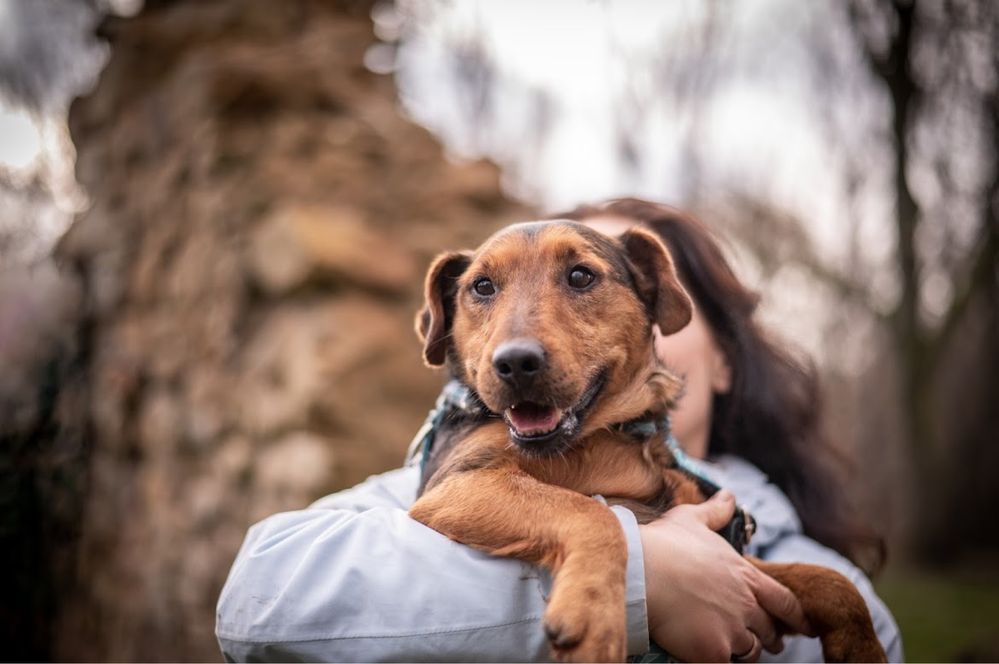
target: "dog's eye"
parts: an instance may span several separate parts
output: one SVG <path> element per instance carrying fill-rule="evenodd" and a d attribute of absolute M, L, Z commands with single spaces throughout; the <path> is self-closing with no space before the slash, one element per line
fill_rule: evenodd
<path fill-rule="evenodd" d="M 496 290 L 494 284 L 490 279 L 484 277 L 476 280 L 473 284 L 473 289 L 475 293 L 481 296 L 491 296 L 495 294 Z"/>
<path fill-rule="evenodd" d="M 568 279 L 568 284 L 575 289 L 584 289 L 591 285 L 595 280 L 595 276 L 593 272 L 587 268 L 582 266 L 576 266 L 569 272 Z"/>

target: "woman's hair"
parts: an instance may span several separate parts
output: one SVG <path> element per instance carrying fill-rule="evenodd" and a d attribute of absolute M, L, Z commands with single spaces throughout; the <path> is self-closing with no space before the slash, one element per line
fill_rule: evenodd
<path fill-rule="evenodd" d="M 821 431 L 821 395 L 815 366 L 794 356 L 753 319 L 760 296 L 743 285 L 733 272 L 712 232 L 698 220 L 676 209 L 638 199 L 623 198 L 596 205 L 583 206 L 555 217 L 580 221 L 599 216 L 619 217 L 639 223 L 655 232 L 669 247 L 679 276 L 705 318 L 729 364 L 733 378 L 729 392 L 715 395 L 708 455 L 729 453 L 741 456 L 761 469 L 791 499 L 807 535 L 841 553 L 872 574 L 885 562 L 884 541 L 857 520 L 843 494 L 841 477 L 847 463 L 843 453 L 830 445 Z"/>

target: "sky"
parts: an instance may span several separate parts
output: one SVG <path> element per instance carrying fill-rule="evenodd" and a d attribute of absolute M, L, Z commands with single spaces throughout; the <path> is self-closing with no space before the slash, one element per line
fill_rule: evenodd
<path fill-rule="evenodd" d="M 26 226 L 31 239 L 19 248 L 29 261 L 44 257 L 68 226 L 74 213 L 81 211 L 87 203 L 86 195 L 76 182 L 74 170 L 75 153 L 66 122 L 70 100 L 92 86 L 107 55 L 107 48 L 92 37 L 91 30 L 97 16 L 85 3 L 59 0 L 0 0 L 0 77 L 5 83 L 0 89 L 0 179 L 0 204 L 4 213 L 0 218 L 0 233 L 9 225 Z M 98 4 L 113 9 L 125 5 L 124 0 L 100 0 Z"/>
<path fill-rule="evenodd" d="M 833 19 L 828 2 L 799 3 L 792 0 L 755 0 L 743 3 L 560 0 L 551 2 L 465 0 L 458 3 L 431 4 L 420 0 L 403 1 L 419 23 L 400 48 L 396 74 L 405 111 L 440 135 L 455 156 L 495 158 L 507 168 L 509 189 L 548 208 L 562 208 L 589 199 L 632 193 L 683 203 L 688 196 L 682 138 L 696 121 L 701 137 L 698 149 L 713 178 L 763 194 L 808 219 L 809 230 L 827 251 L 841 251 L 844 187 L 840 149 L 845 139 L 859 142 L 876 128 L 864 119 L 875 115 L 870 97 L 859 100 L 849 119 L 826 120 L 816 107 L 805 64 L 815 27 Z M 724 14 L 718 39 L 723 45 L 720 65 L 730 72 L 710 89 L 710 99 L 696 111 L 672 104 L 661 78 L 673 71 L 691 67 L 683 58 L 697 59 L 711 7 Z M 498 70 L 494 111 L 484 122 L 470 122 L 459 91 L 446 81 L 453 80 L 452 45 L 476 39 Z M 616 164 L 614 126 L 634 120 L 643 164 L 639 173 Z M 548 137 L 540 147 L 530 134 L 530 93 L 538 91 L 549 97 Z M 890 247 L 865 219 L 866 241 L 882 260 Z M 822 123 L 857 124 L 847 137 L 839 126 L 832 137 Z M 864 216 L 878 215 L 878 202 L 868 201 Z M 858 54 L 839 67 L 859 68 Z"/>
<path fill-rule="evenodd" d="M 399 16 L 375 14 L 384 38 L 403 37 L 393 69 L 405 111 L 440 137 L 455 159 L 492 158 L 503 167 L 505 185 L 516 195 L 551 211 L 613 196 L 636 195 L 679 205 L 712 203 L 712 197 L 734 191 L 768 201 L 798 217 L 817 252 L 834 268 L 843 269 L 851 262 L 871 287 L 873 303 L 887 310 L 898 295 L 892 261 L 895 239 L 891 228 L 889 106 L 875 91 L 845 24 L 845 13 L 831 1 L 753 0 L 741 3 L 565 0 L 549 2 L 469 0 L 451 3 L 401 0 L 404 29 L 398 29 Z M 857 332 L 831 356 L 824 332 L 835 326 L 830 292 L 794 266 L 782 268 L 764 285 L 757 267 L 741 253 L 740 274 L 768 291 L 762 315 L 811 353 L 865 365 L 870 338 Z M 616 139 L 623 125 L 636 143 L 633 165 L 621 165 Z M 455 60 L 455 52 L 484 56 L 493 66 L 485 78 Z M 454 82 L 484 80 L 487 92 L 475 96 Z M 695 77 L 706 61 L 722 73 L 705 83 Z M 695 200 L 690 177 L 695 171 L 700 183 Z M 704 100 L 692 107 L 691 89 Z M 815 72 L 817 53 L 824 71 Z"/>

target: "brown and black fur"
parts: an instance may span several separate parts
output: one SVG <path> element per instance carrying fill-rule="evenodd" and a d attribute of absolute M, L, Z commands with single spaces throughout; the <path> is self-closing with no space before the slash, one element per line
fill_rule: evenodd
<path fill-rule="evenodd" d="M 625 657 L 625 571 L 628 553 L 621 529 L 610 509 L 589 497 L 598 494 L 632 508 L 643 523 L 675 505 L 705 500 L 695 481 L 677 469 L 661 437 L 639 442 L 610 425 L 665 412 L 679 395 L 680 383 L 658 362 L 653 347 L 652 324 L 667 335 L 682 329 L 691 317 L 691 303 L 677 278 L 668 251 L 653 234 L 636 228 L 613 240 L 573 221 L 521 223 L 497 233 L 474 252 L 443 253 L 431 266 L 426 281 L 426 306 L 416 318 L 427 364 L 437 367 L 446 364 L 454 376 L 470 387 L 490 412 L 501 413 L 515 403 L 530 401 L 569 410 L 583 402 L 588 406 L 542 445 L 519 439 L 499 416 L 452 428 L 436 448 L 423 478 L 422 494 L 409 512 L 413 518 L 458 541 L 493 554 L 518 558 L 551 569 L 555 580 L 545 617 L 545 628 L 557 658 L 573 661 L 623 661 Z M 822 642 L 827 661 L 884 661 L 865 603 L 851 583 L 832 570 L 808 565 L 779 565 L 753 560 L 754 564 L 794 591 Z M 544 349 L 544 367 L 527 385 L 510 385 L 494 370 L 494 354 L 501 343 L 527 338 Z M 596 275 L 592 284 L 583 289 L 571 287 L 566 276 L 579 265 Z M 483 277 L 491 280 L 496 292 L 485 298 L 472 288 Z"/>

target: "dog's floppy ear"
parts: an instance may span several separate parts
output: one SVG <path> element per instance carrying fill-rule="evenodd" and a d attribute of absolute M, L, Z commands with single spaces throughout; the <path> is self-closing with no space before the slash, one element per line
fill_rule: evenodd
<path fill-rule="evenodd" d="M 447 252 L 437 256 L 428 271 L 425 283 L 425 305 L 416 315 L 416 332 L 424 347 L 423 353 L 425 362 L 431 367 L 439 367 L 444 365 L 454 312 L 454 300 L 457 288 L 457 280 L 470 264 L 473 255 L 469 252 Z"/>
<path fill-rule="evenodd" d="M 677 332 L 688 324 L 692 315 L 692 304 L 688 295 L 679 282 L 673 262 L 668 250 L 659 238 L 651 232 L 641 228 L 632 228 L 622 234 L 620 238 L 632 267 L 632 272 L 639 296 L 648 308 L 653 321 L 658 324 L 663 335 L 667 335 Z"/>

